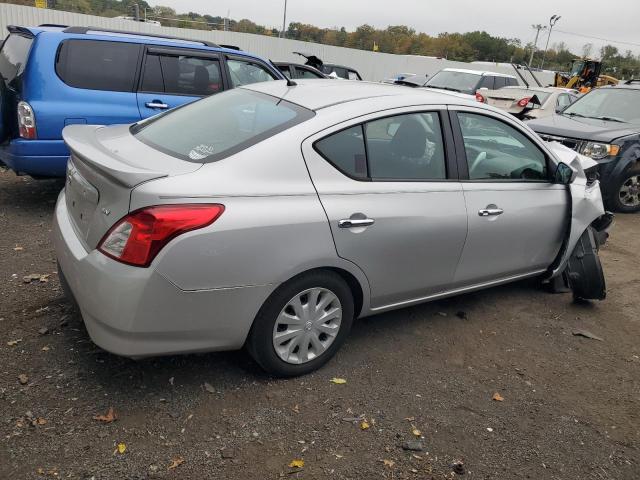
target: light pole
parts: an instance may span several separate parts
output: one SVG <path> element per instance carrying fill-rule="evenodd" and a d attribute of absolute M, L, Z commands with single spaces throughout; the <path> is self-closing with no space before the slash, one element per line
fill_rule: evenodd
<path fill-rule="evenodd" d="M 552 32 L 552 30 L 556 23 L 556 22 L 562 17 L 558 15 L 554 15 L 550 18 L 549 23 L 549 34 L 547 40 L 543 57 L 540 67 L 541 71 L 543 68 L 550 39 Z"/>
<path fill-rule="evenodd" d="M 548 28 L 547 27 L 540 24 L 536 24 L 538 25 L 532 25 L 532 28 L 537 30 L 537 31 L 533 47 L 531 52 L 529 64 L 530 68 L 532 66 L 533 58 L 535 53 L 537 49 L 537 43 L 539 36 L 541 30 L 545 30 Z"/>
<path fill-rule="evenodd" d="M 284 13 L 282 30 L 281 35 L 282 38 L 285 38 L 286 19 L 287 7 L 287 0 L 284 0 Z"/>

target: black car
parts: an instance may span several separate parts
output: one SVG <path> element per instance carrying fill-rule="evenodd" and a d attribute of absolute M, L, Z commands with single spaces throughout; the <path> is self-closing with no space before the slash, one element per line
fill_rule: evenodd
<path fill-rule="evenodd" d="M 328 76 L 315 68 L 311 66 L 285 62 L 272 62 L 286 77 L 293 79 L 312 79 L 329 78 Z"/>
<path fill-rule="evenodd" d="M 305 65 L 310 66 L 322 72 L 328 76 L 351 80 L 362 80 L 362 78 L 358 71 L 353 68 L 341 65 L 324 63 L 319 57 L 310 53 L 300 52 L 293 52 L 293 53 L 301 56 L 306 59 Z"/>
<path fill-rule="evenodd" d="M 528 122 L 529 126 L 547 141 L 557 141 L 597 161 L 603 196 L 608 207 L 623 212 L 640 212 L 640 80 L 630 80 L 622 84 L 595 89 L 583 96 L 556 115 Z"/>

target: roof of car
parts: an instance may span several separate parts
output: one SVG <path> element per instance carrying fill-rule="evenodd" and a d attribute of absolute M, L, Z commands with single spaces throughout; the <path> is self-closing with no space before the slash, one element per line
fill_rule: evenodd
<path fill-rule="evenodd" d="M 515 76 L 502 73 L 495 72 L 489 71 L 483 71 L 466 69 L 452 68 L 444 68 L 443 71 L 450 71 L 464 73 L 474 74 L 482 76 L 489 76 L 487 75 L 495 76 L 512 78 L 516 78 Z"/>
<path fill-rule="evenodd" d="M 136 43 L 149 43 L 160 44 L 170 46 L 185 47 L 220 51 L 257 58 L 255 55 L 232 48 L 228 48 L 205 41 L 197 39 L 181 38 L 160 35 L 154 32 L 143 32 L 112 30 L 100 27 L 71 27 L 63 25 L 54 25 L 49 24 L 36 27 L 10 26 L 7 27 L 9 31 L 27 31 L 36 36 L 44 32 L 65 34 L 77 38 L 84 35 L 91 39 L 112 40 L 126 41 Z"/>
<path fill-rule="evenodd" d="M 285 81 L 278 81 L 257 83 L 241 87 L 281 98 L 311 110 L 316 110 L 340 104 L 358 100 L 382 97 L 403 97 L 402 103 L 410 104 L 417 101 L 417 104 L 458 104 L 479 105 L 474 101 L 467 100 L 456 95 L 419 89 L 403 88 L 399 86 L 374 82 L 325 79 L 317 79 L 315 80 L 296 80 L 296 85 L 288 87 Z"/>

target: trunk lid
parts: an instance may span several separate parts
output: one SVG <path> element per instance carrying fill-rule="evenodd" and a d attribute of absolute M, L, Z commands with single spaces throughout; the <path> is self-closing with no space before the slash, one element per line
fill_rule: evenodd
<path fill-rule="evenodd" d="M 71 154 L 68 165 L 65 189 L 67 209 L 78 236 L 88 250 L 95 248 L 100 240 L 112 225 L 129 212 L 131 192 L 138 185 L 155 179 L 194 172 L 200 168 L 203 164 L 184 161 L 155 150 L 136 139 L 129 131 L 129 125 L 121 125 L 108 127 L 88 125 L 72 125 L 63 129 L 63 137 L 70 150 Z"/>

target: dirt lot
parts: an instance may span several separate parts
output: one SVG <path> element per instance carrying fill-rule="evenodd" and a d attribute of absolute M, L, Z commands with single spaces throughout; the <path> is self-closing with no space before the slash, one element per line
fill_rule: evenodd
<path fill-rule="evenodd" d="M 308 377 L 282 381 L 268 378 L 241 352 L 132 361 L 104 353 L 90 341 L 79 317 L 65 303 L 55 271 L 55 259 L 49 239 L 53 206 L 62 183 L 18 178 L 6 171 L 0 177 L 0 478 L 142 479 L 147 478 L 203 479 L 350 478 L 442 479 L 455 477 L 485 479 L 640 479 L 640 259 L 639 255 L 640 215 L 618 216 L 610 243 L 601 251 L 609 286 L 609 297 L 601 303 L 573 304 L 569 295 L 550 295 L 532 282 L 524 282 L 358 321 L 345 347 L 325 368 Z M 107 424 L 92 417 L 106 413 L 113 406 L 118 420 Z M 588 330 L 603 341 L 572 335 L 576 329 Z M 405 451 L 402 445 L 416 439 L 423 451 Z M 304 468 L 289 467 L 293 459 L 304 460 Z M 346 384 L 330 383 L 333 377 L 346 378 Z M 38 274 L 29 284 L 22 277 Z M 124 453 L 117 452 L 119 443 L 126 445 Z M 491 400 L 497 392 L 504 400 Z"/>

